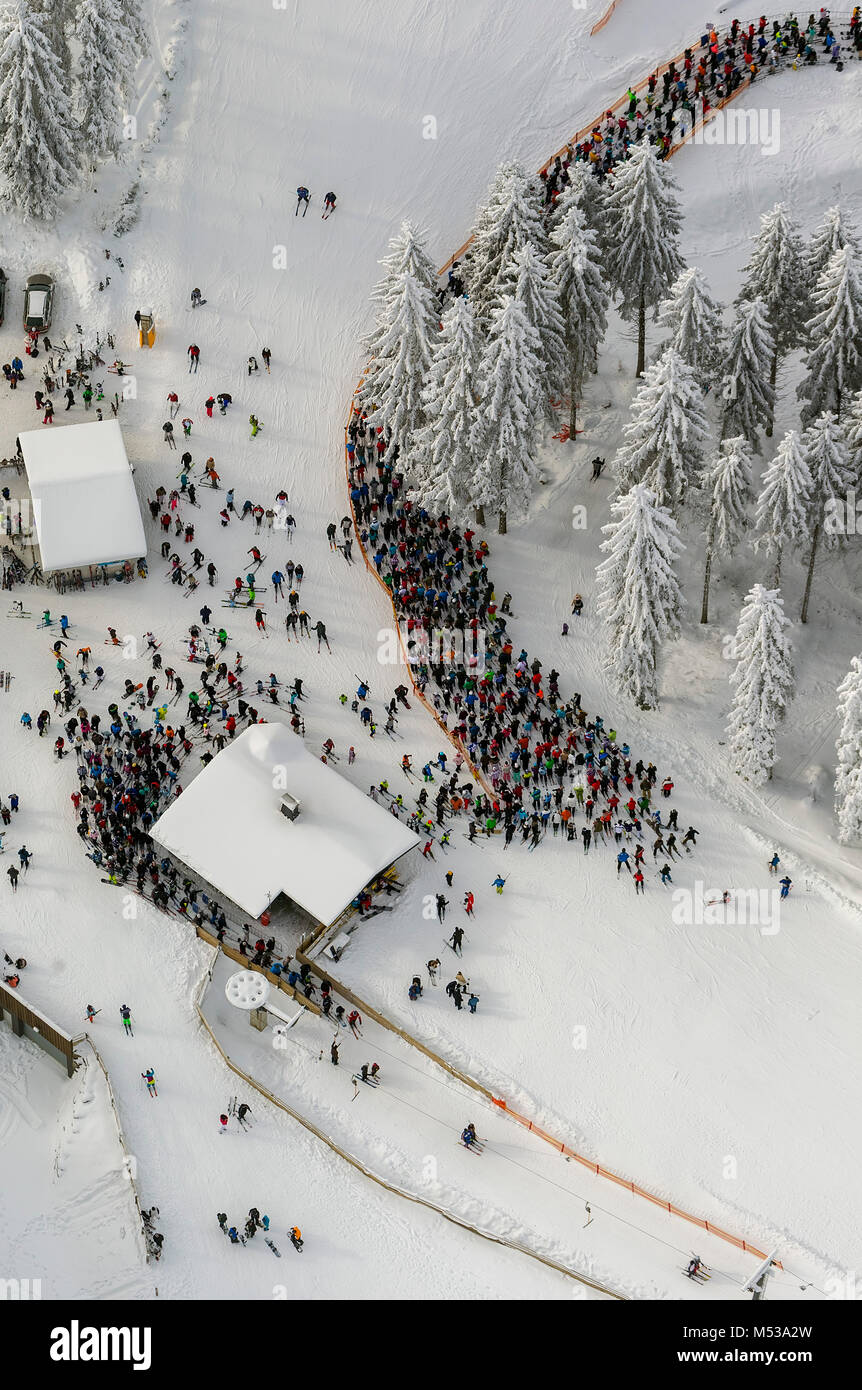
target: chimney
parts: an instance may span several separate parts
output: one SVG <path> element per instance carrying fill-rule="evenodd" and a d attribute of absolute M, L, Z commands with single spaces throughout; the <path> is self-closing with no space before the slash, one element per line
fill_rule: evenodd
<path fill-rule="evenodd" d="M 295 798 L 289 794 L 285 793 L 281 798 L 280 807 L 281 813 L 290 820 L 296 820 L 300 811 L 300 802 Z"/>

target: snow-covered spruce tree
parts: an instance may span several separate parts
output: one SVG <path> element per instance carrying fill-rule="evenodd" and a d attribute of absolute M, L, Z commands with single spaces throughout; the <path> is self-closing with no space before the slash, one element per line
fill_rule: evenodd
<path fill-rule="evenodd" d="M 490 187 L 486 201 L 479 211 L 472 243 L 465 257 L 465 277 L 477 319 L 487 318 L 491 309 L 511 283 L 513 256 L 527 244 L 533 244 L 542 260 L 546 259 L 548 247 L 547 233 L 543 221 L 543 195 L 537 179 L 528 176 L 520 164 L 513 161 L 501 164 Z"/>
<path fill-rule="evenodd" d="M 660 646 L 665 639 L 679 637 L 683 599 L 674 564 L 684 548 L 671 512 L 657 504 L 654 494 L 644 484 L 638 484 L 611 504 L 615 520 L 602 529 L 608 538 L 600 547 L 607 555 L 596 570 L 600 594 L 599 612 L 606 624 L 608 635 L 608 664 L 620 689 L 633 697 L 642 708 L 651 709 L 658 704 L 657 666 Z"/>
<path fill-rule="evenodd" d="M 722 407 L 722 437 L 743 434 L 754 450 L 759 448 L 761 429 L 769 436 L 774 407 L 775 393 L 770 381 L 770 366 L 774 353 L 766 306 L 761 299 L 738 302 L 736 318 L 731 329 L 724 359 L 725 365 L 721 381 Z"/>
<path fill-rule="evenodd" d="M 540 259 L 533 243 L 528 243 L 513 254 L 504 292 L 513 295 L 523 303 L 528 320 L 538 330 L 544 374 L 542 403 L 548 416 L 552 415 L 551 396 L 561 396 L 567 376 L 567 357 L 565 344 L 563 319 L 558 303 L 558 298 L 546 264 Z"/>
<path fill-rule="evenodd" d="M 838 715 L 841 721 L 841 728 L 836 742 L 837 760 L 835 784 L 835 810 L 839 825 L 839 841 L 843 844 L 858 843 L 862 837 L 862 655 L 852 658 L 850 669 L 838 687 Z"/>
<path fill-rule="evenodd" d="M 745 280 L 737 300 L 739 307 L 754 296 L 762 299 L 765 305 L 770 330 L 771 350 L 769 377 L 773 403 L 766 431 L 767 437 L 771 437 L 773 430 L 772 414 L 779 362 L 792 349 L 801 345 L 803 338 L 801 327 L 807 315 L 808 278 L 802 242 L 784 204 L 778 202 L 771 210 L 761 216 L 759 232 L 755 238 L 753 254 L 743 273 Z"/>
<path fill-rule="evenodd" d="M 609 281 L 621 298 L 620 311 L 624 320 L 636 319 L 638 326 L 638 355 L 636 375 L 642 377 L 645 364 L 646 312 L 658 306 L 684 267 L 677 248 L 681 219 L 676 185 L 667 166 L 659 160 L 654 147 L 645 142 L 635 146 L 630 158 L 614 171 L 612 189 L 604 195 L 608 234 L 606 270 Z"/>
<path fill-rule="evenodd" d="M 552 243 L 558 248 L 552 256 L 551 266 L 554 285 L 563 314 L 569 365 L 568 377 L 570 397 L 570 438 L 574 441 L 576 434 L 576 412 L 587 374 L 597 369 L 598 349 L 606 333 L 608 299 L 596 235 L 578 201 L 574 197 L 551 234 Z"/>
<path fill-rule="evenodd" d="M 523 303 L 513 296 L 504 296 L 490 315 L 490 326 L 478 373 L 479 421 L 482 445 L 473 486 L 476 505 L 497 513 L 499 534 L 505 534 L 509 514 L 522 516 L 526 513 L 536 478 L 537 417 L 540 410 L 543 373 L 540 338 L 537 329 L 529 322 Z"/>
<path fill-rule="evenodd" d="M 730 677 L 734 698 L 727 729 L 729 757 L 735 772 L 756 786 L 770 779 L 775 759 L 776 727 L 792 699 L 794 684 L 791 643 L 785 629 L 788 625 L 779 591 L 756 583 L 745 598 L 735 638 L 736 665 Z"/>
<path fill-rule="evenodd" d="M 849 245 L 858 258 L 862 250 L 857 232 L 849 223 L 840 206 L 836 205 L 827 210 L 821 222 L 812 234 L 805 251 L 805 261 L 810 289 L 813 290 L 831 255 L 837 250 Z"/>
<path fill-rule="evenodd" d="M 422 391 L 421 410 L 425 423 L 415 434 L 410 444 L 411 478 L 424 506 L 434 513 L 446 513 L 462 521 L 474 503 L 473 481 L 480 440 L 476 399 L 477 346 L 474 317 L 470 300 L 462 296 L 448 308 L 442 319 L 442 330 L 433 350 L 428 374 Z"/>
<path fill-rule="evenodd" d="M 755 499 L 752 483 L 752 449 L 745 436 L 740 435 L 722 441 L 718 455 L 702 474 L 701 487 L 710 494 L 710 510 L 706 533 L 706 555 L 701 617 L 701 623 L 707 623 L 711 570 L 714 554 L 730 556 L 750 523 Z"/>
<path fill-rule="evenodd" d="M 381 314 L 381 331 L 375 341 L 376 356 L 369 366 L 362 390 L 362 399 L 370 403 L 369 422 L 372 427 L 381 427 L 389 438 L 388 457 L 397 443 L 405 457 L 404 462 L 407 467 L 410 439 L 423 423 L 421 398 L 438 332 L 439 319 L 433 294 L 409 272 L 403 272 L 397 289 Z"/>
<path fill-rule="evenodd" d="M 594 234 L 599 254 L 603 259 L 606 236 L 606 222 L 603 186 L 584 163 L 573 164 L 568 168 L 569 182 L 554 204 L 549 221 L 550 237 L 555 246 L 560 244 L 555 235 L 573 207 L 577 207 L 582 214 L 587 226 Z"/>
<path fill-rule="evenodd" d="M 436 295 L 437 280 L 436 271 L 425 249 L 424 243 L 411 221 L 404 220 L 397 234 L 390 239 L 386 255 L 380 261 L 384 274 L 375 286 L 371 296 L 374 313 L 374 324 L 370 333 L 362 340 L 367 359 L 371 363 L 379 354 L 378 348 L 381 340 L 388 335 L 392 325 L 396 304 L 401 294 L 404 274 L 409 274 L 432 295 Z M 360 392 L 361 400 L 371 400 L 363 387 Z"/>
<path fill-rule="evenodd" d="M 806 327 L 808 350 L 805 357 L 806 376 L 797 389 L 797 396 L 805 402 L 801 411 L 803 425 L 827 409 L 841 418 L 842 408 L 850 396 L 862 387 L 862 272 L 859 261 L 849 245 L 831 254 L 813 292 L 814 311 Z"/>
<path fill-rule="evenodd" d="M 817 548 L 822 534 L 826 548 L 833 549 L 840 543 L 841 534 L 824 526 L 828 505 L 837 498 L 845 508 L 852 482 L 846 441 L 843 430 L 834 415 L 826 411 L 814 421 L 802 436 L 802 447 L 812 482 L 809 509 L 810 554 L 800 622 L 806 623 Z"/>
<path fill-rule="evenodd" d="M 80 59 L 78 71 L 78 99 L 82 144 L 93 167 L 98 157 L 105 154 L 117 155 L 122 138 L 122 93 L 129 85 L 138 59 L 124 31 L 115 0 L 80 0 L 76 13 L 75 36 L 80 48 Z"/>
<path fill-rule="evenodd" d="M 843 421 L 848 448 L 850 472 L 853 486 L 857 491 L 862 491 L 862 389 L 853 398 L 845 414 Z"/>
<path fill-rule="evenodd" d="M 25 217 L 50 218 L 55 212 L 59 194 L 74 181 L 77 171 L 71 112 L 66 94 L 70 76 L 62 68 L 47 35 L 48 22 L 45 15 L 31 10 L 24 0 L 16 0 L 0 12 L 0 197 L 21 209 Z"/>
<path fill-rule="evenodd" d="M 628 491 L 633 484 L 642 482 L 655 493 L 657 505 L 668 508 L 674 516 L 685 499 L 688 486 L 694 484 L 701 462 L 708 428 L 701 387 L 693 370 L 673 348 L 669 347 L 646 371 L 631 406 L 631 420 L 624 430 L 624 440 L 613 461 L 618 494 Z"/>
<path fill-rule="evenodd" d="M 792 430 L 785 434 L 775 458 L 764 472 L 756 510 L 754 548 L 765 552 L 768 557 L 775 557 L 774 588 L 779 588 L 783 552 L 788 543 L 798 550 L 808 538 L 812 482 L 799 434 Z"/>
<path fill-rule="evenodd" d="M 694 370 L 704 390 L 711 387 L 721 372 L 723 331 L 721 308 L 712 298 L 704 275 L 696 266 L 683 271 L 671 287 L 668 297 L 661 302 L 658 311 L 658 324 L 670 333 L 669 343 Z"/>
<path fill-rule="evenodd" d="M 44 16 L 44 31 L 63 72 L 69 75 L 70 83 L 73 65 L 68 41 L 74 21 L 75 0 L 28 0 L 29 9 Z"/>
<path fill-rule="evenodd" d="M 116 0 L 122 26 L 125 34 L 138 60 L 147 56 L 151 49 L 152 45 L 150 33 L 145 19 L 142 13 L 143 7 L 140 0 Z M 47 3 L 53 3 L 53 0 L 47 0 Z"/>

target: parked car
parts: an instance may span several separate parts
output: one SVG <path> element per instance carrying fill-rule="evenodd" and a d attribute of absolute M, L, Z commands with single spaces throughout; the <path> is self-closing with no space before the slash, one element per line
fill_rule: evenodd
<path fill-rule="evenodd" d="M 7 286 L 7 278 L 1 267 L 0 269 L 0 325 L 2 325 L 4 317 L 6 292 Z"/>
<path fill-rule="evenodd" d="M 45 331 L 50 327 L 53 303 L 54 283 L 51 277 L 43 272 L 29 276 L 26 283 L 24 314 L 24 328 Z"/>

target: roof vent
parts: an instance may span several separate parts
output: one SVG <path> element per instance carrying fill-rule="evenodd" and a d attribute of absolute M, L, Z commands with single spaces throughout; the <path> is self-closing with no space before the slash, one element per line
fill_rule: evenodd
<path fill-rule="evenodd" d="M 300 811 L 300 803 L 296 798 L 289 794 L 285 793 L 281 798 L 280 807 L 281 813 L 290 820 L 296 820 Z"/>

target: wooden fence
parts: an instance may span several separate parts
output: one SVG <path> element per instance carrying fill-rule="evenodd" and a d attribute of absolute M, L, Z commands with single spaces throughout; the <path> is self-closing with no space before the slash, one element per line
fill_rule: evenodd
<path fill-rule="evenodd" d="M 74 1074 L 76 1063 L 73 1038 L 25 1002 L 18 992 L 0 984 L 0 1021 L 8 1011 L 10 1024 L 15 1035 L 28 1038 L 39 1046 L 50 1056 L 61 1063 L 70 1077 Z"/>

